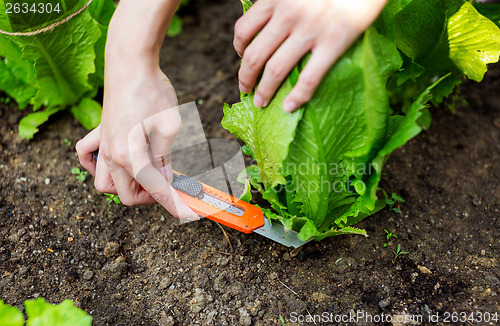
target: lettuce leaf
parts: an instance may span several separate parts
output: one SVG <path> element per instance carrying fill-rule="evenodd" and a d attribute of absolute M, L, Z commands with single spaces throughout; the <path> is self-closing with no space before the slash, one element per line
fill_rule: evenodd
<path fill-rule="evenodd" d="M 48 303 L 42 298 L 37 298 L 39 299 L 25 301 L 26 315 L 27 313 L 28 319 L 27 326 L 44 326 L 48 325 L 55 326 L 63 326 L 67 325 L 78 326 L 90 326 L 92 322 L 92 317 L 85 313 L 86 312 L 73 306 L 73 302 L 69 300 L 65 300 L 58 305 L 53 305 Z"/>
<path fill-rule="evenodd" d="M 107 27 L 115 8 L 113 0 L 95 0 L 87 9 L 67 22 L 48 32 L 32 36 L 12 36 L 0 35 L 0 57 L 4 58 L 0 63 L 0 90 L 13 98 L 21 109 L 31 104 L 34 111 L 45 108 L 41 114 L 37 112 L 24 117 L 19 126 L 20 137 L 30 139 L 38 131 L 38 127 L 49 119 L 50 115 L 58 111 L 71 108 L 78 120 L 84 123 L 85 127 L 89 128 L 96 125 L 101 118 L 96 115 L 98 102 L 91 102 L 104 82 L 104 50 L 106 41 Z M 8 31 L 23 32 L 36 30 L 63 19 L 83 6 L 88 1 L 82 0 L 66 0 L 57 3 L 61 12 L 52 11 L 48 14 L 41 14 L 30 11 L 26 13 L 0 13 L 0 28 Z M 33 4 L 37 5 L 39 1 L 27 0 L 29 7 Z"/>
<path fill-rule="evenodd" d="M 0 298 L 0 325 L 7 326 L 23 326 L 24 324 L 24 317 L 21 311 L 14 307 L 10 306 L 6 304 Z"/>

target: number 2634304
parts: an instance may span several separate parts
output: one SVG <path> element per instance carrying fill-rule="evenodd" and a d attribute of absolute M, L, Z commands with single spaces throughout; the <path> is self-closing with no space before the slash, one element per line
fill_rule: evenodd
<path fill-rule="evenodd" d="M 38 3 L 5 3 L 6 14 L 24 14 L 35 13 L 42 14 L 46 13 L 49 14 L 54 12 L 59 14 L 61 10 L 59 2 L 54 4 L 49 2 L 45 3 L 41 2 Z"/>

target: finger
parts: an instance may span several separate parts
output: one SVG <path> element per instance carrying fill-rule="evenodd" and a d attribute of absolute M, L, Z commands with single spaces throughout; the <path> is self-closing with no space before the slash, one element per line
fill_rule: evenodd
<path fill-rule="evenodd" d="M 100 193 L 118 194 L 112 178 L 107 165 L 103 157 L 104 155 L 101 153 L 97 160 L 95 174 L 94 185 L 97 191 L 102 192 Z"/>
<path fill-rule="evenodd" d="M 311 99 L 324 76 L 333 64 L 345 50 L 345 48 L 341 49 L 335 48 L 333 52 L 332 50 L 318 48 L 314 51 L 305 67 L 301 72 L 298 80 L 295 86 L 285 99 L 283 103 L 284 111 L 288 112 L 292 112 L 294 111 Z"/>
<path fill-rule="evenodd" d="M 75 147 L 81 164 L 91 175 L 95 176 L 96 170 L 96 163 L 93 158 L 93 152 L 99 148 L 100 140 L 100 124 L 99 126 L 87 134 L 84 138 L 77 142 Z"/>
<path fill-rule="evenodd" d="M 255 36 L 268 22 L 272 16 L 273 12 L 273 7 L 269 1 L 258 1 L 236 22 L 235 27 L 233 44 L 236 51 L 240 57 L 243 57 L 245 50 Z"/>
<path fill-rule="evenodd" d="M 149 145 L 144 136 L 143 128 L 140 124 L 133 127 L 129 133 L 129 145 L 131 161 L 135 180 L 159 203 L 173 216 L 182 220 L 193 221 L 198 220 L 199 216 L 192 211 L 187 205 L 183 203 L 177 193 L 170 185 L 167 180 L 158 169 L 154 167 L 151 161 L 148 149 Z"/>
<path fill-rule="evenodd" d="M 260 101 L 264 103 L 264 108 L 270 102 L 276 91 L 294 67 L 305 54 L 310 50 L 312 43 L 310 40 L 301 40 L 292 36 L 286 40 L 272 56 L 266 64 L 263 75 L 259 83 L 255 96 L 255 102 Z"/>
<path fill-rule="evenodd" d="M 201 218 L 195 213 L 184 203 L 182 201 L 176 191 L 153 165 L 150 164 L 145 167 L 137 174 L 136 179 L 152 197 L 166 209 L 173 216 L 181 220 L 190 221 L 195 221 Z"/>
<path fill-rule="evenodd" d="M 115 185 L 117 192 L 122 203 L 127 206 L 143 205 L 147 205 L 156 203 L 156 200 L 146 191 L 140 186 L 132 176 L 130 176 L 126 170 L 120 167 L 116 167 L 118 168 L 111 170 L 111 176 Z"/>
<path fill-rule="evenodd" d="M 151 117 L 144 120 L 144 125 L 145 131 L 149 136 L 149 147 L 150 155 L 153 165 L 160 170 L 165 167 L 164 172 L 170 172 L 164 175 L 168 180 L 172 180 L 171 163 L 169 168 L 165 166 L 172 162 L 170 162 L 170 154 L 176 137 L 181 127 L 182 123 L 178 107 L 176 106 L 158 113 Z"/>
<path fill-rule="evenodd" d="M 240 90 L 245 93 L 247 93 L 253 89 L 256 83 L 258 77 L 267 61 L 280 46 L 288 35 L 291 28 L 289 25 L 277 19 L 273 19 L 266 25 L 259 35 L 258 34 L 245 51 L 242 61 L 238 76 L 240 85 Z M 255 98 L 255 105 L 258 107 L 264 107 L 268 103 L 264 103 L 261 98 Z"/>

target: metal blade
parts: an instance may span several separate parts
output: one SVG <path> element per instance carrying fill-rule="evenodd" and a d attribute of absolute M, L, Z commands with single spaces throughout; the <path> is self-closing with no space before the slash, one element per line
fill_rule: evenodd
<path fill-rule="evenodd" d="M 200 199 L 204 202 L 220 209 L 221 210 L 228 212 L 226 213 L 231 213 L 238 216 L 243 216 L 244 212 L 245 211 L 231 204 L 211 196 L 205 193 L 204 193 L 202 198 Z"/>
<path fill-rule="evenodd" d="M 286 231 L 282 225 L 277 223 L 271 224 L 267 218 L 264 218 L 265 222 L 264 226 L 254 230 L 253 232 L 259 234 L 288 247 L 292 247 L 297 248 L 311 241 L 312 239 L 305 242 L 297 238 L 298 233 L 292 230 Z"/>

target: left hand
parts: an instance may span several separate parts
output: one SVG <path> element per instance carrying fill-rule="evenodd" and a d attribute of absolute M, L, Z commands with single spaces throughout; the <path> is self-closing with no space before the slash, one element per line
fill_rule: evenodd
<path fill-rule="evenodd" d="M 264 67 L 263 74 L 255 93 L 254 104 L 258 107 L 266 107 L 281 84 L 293 68 L 305 54 L 311 51 L 312 55 L 306 66 L 300 74 L 298 82 L 283 102 L 285 112 L 292 112 L 311 99 L 325 74 L 333 64 L 377 17 L 387 0 L 258 0 L 237 22 L 235 28 L 234 46 L 237 52 L 243 59 L 239 73 L 240 91 L 247 93 L 254 89 L 259 75 Z"/>

